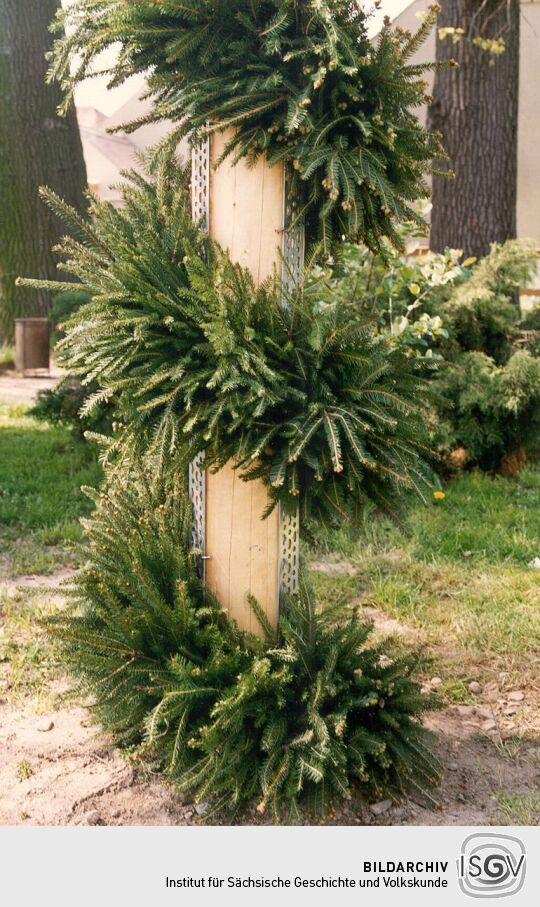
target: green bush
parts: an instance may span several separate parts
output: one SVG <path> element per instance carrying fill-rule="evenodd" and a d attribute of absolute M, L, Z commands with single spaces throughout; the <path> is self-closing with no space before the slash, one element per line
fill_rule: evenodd
<path fill-rule="evenodd" d="M 133 471 L 116 473 L 96 499 L 96 512 L 86 524 L 88 565 L 75 578 L 72 610 L 49 621 L 49 629 L 59 643 L 66 664 L 77 679 L 79 692 L 92 698 L 91 710 L 102 726 L 124 744 L 144 742 L 142 753 L 199 800 L 211 798 L 212 809 L 234 813 L 252 804 L 271 809 L 276 820 L 299 821 L 302 808 L 323 816 L 356 787 L 366 792 L 399 796 L 411 789 L 428 796 L 439 775 L 431 737 L 418 720 L 423 712 L 436 704 L 411 677 L 417 657 L 403 657 L 368 642 L 370 627 L 361 623 L 354 610 L 343 606 L 321 611 L 304 582 L 300 594 L 284 601 L 278 633 L 273 635 L 255 602 L 251 604 L 267 634 L 265 641 L 239 631 L 199 582 L 187 542 L 190 512 L 179 480 Z"/>
<path fill-rule="evenodd" d="M 488 256 L 476 263 L 473 259 L 460 264 L 460 250 L 447 250 L 444 255 L 428 252 L 405 261 L 388 248 L 385 256 L 374 255 L 366 248 L 344 245 L 335 268 L 318 271 L 318 293 L 324 301 L 339 298 L 353 310 L 375 320 L 382 337 L 412 361 L 419 373 L 429 379 L 434 404 L 431 411 L 432 443 L 444 456 L 459 448 L 465 448 L 468 465 L 497 470 L 507 455 L 519 454 L 517 462 L 525 463 L 525 450 L 534 448 L 538 438 L 538 361 L 535 357 L 540 346 L 535 331 L 535 315 L 521 322 L 517 299 L 519 288 L 530 283 L 537 263 L 533 245 L 524 241 L 509 241 L 502 245 L 494 244 Z M 405 237 L 411 228 L 403 227 Z"/>
<path fill-rule="evenodd" d="M 98 385 L 93 382 L 88 385 L 83 386 L 77 378 L 72 376 L 66 376 L 55 387 L 39 391 L 37 395 L 36 401 L 29 411 L 30 415 L 39 420 L 68 427 L 77 435 L 82 438 L 87 431 L 104 435 L 110 435 L 112 431 L 112 414 L 110 405 L 104 405 L 99 409 L 92 409 L 88 414 L 84 415 L 84 409 L 89 397 L 97 391 Z"/>
<path fill-rule="evenodd" d="M 449 449 L 460 447 L 466 448 L 469 463 L 489 470 L 498 469 L 505 457 L 514 453 L 523 461 L 523 445 L 533 445 L 540 434 L 540 359 L 523 350 L 515 352 L 504 366 L 497 366 L 492 358 L 480 352 L 463 353 L 442 375 L 439 382 L 441 393 L 448 403 L 443 408 L 443 423 L 436 432 L 442 447 Z M 517 462 L 518 467 L 524 462 Z"/>

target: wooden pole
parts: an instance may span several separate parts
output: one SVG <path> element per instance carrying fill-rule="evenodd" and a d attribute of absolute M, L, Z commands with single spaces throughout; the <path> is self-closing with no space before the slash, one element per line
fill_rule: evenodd
<path fill-rule="evenodd" d="M 278 508 L 264 521 L 262 515 L 268 500 L 267 489 L 261 481 L 242 482 L 231 463 L 217 473 L 206 472 L 206 502 L 205 576 L 207 584 L 242 629 L 257 633 L 261 631 L 249 605 L 248 595 L 252 594 L 259 602 L 272 626 L 277 626 L 279 610 L 279 537 L 280 525 Z M 229 159 L 214 169 L 231 134 L 226 132 L 212 136 L 210 158 L 209 235 L 229 252 L 232 259 L 250 270 L 257 284 L 262 283 L 279 266 L 284 222 L 284 174 L 282 166 L 270 167 L 262 157 L 253 168 L 242 161 L 233 166 Z"/>

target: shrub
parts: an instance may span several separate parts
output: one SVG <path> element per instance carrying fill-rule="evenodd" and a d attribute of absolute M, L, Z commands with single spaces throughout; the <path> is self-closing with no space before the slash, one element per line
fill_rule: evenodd
<path fill-rule="evenodd" d="M 532 243 L 521 240 L 510 240 L 503 244 L 493 244 L 488 255 L 471 268 L 468 279 L 453 290 L 439 311 L 447 326 L 454 343 L 463 351 L 480 351 L 491 357 L 497 365 L 505 364 L 512 352 L 512 343 L 516 336 L 520 317 L 519 302 L 519 289 L 529 284 L 536 268 L 536 255 Z"/>
<path fill-rule="evenodd" d="M 54 424 L 61 424 L 71 429 L 77 435 L 82 439 L 87 431 L 104 435 L 110 435 L 112 431 L 112 414 L 109 406 L 91 410 L 87 415 L 81 415 L 90 396 L 97 391 L 98 386 L 94 383 L 84 387 L 76 377 L 68 376 L 59 381 L 55 387 L 38 392 L 35 404 L 29 411 L 30 415 L 39 420 Z"/>
<path fill-rule="evenodd" d="M 439 778 L 432 737 L 418 722 L 418 717 L 436 703 L 421 693 L 419 685 L 410 678 L 414 657 L 388 657 L 389 647 L 369 647 L 370 626 L 360 622 L 356 611 L 346 606 L 318 610 L 312 589 L 303 581 L 298 595 L 285 600 L 276 637 L 267 627 L 267 647 L 255 653 L 249 666 L 215 704 L 208 722 L 191 737 L 190 744 L 198 760 L 179 782 L 185 791 L 196 785 L 200 797 L 212 794 L 219 803 L 239 806 L 251 798 L 259 800 L 258 808 L 262 813 L 270 806 L 277 822 L 284 814 L 289 822 L 299 821 L 302 803 L 312 815 L 324 817 L 356 787 L 380 797 L 386 792 L 399 797 L 412 789 L 426 797 Z M 166 721 L 156 724 L 156 733 L 166 733 Z M 163 716 L 169 722 L 170 711 Z"/>
<path fill-rule="evenodd" d="M 71 593 L 72 609 L 48 622 L 51 633 L 60 641 L 64 662 L 78 680 L 78 692 L 93 699 L 90 708 L 99 722 L 121 743 L 138 743 L 144 738 L 146 721 L 154 708 L 169 703 L 166 688 L 172 676 L 178 678 L 184 670 L 186 682 L 195 688 L 197 675 L 213 679 L 205 694 L 200 687 L 192 699 L 179 697 L 186 706 L 192 730 L 201 711 L 206 720 L 219 687 L 231 682 L 242 666 L 243 649 L 240 635 L 208 594 L 204 595 L 188 545 L 190 508 L 186 501 L 182 477 L 152 478 L 151 473 L 135 468 L 109 476 L 103 490 L 84 489 L 97 502 L 93 516 L 84 522 L 86 543 L 82 548 L 88 563 L 76 576 Z M 221 678 L 214 676 L 214 660 L 220 661 L 216 672 Z"/>
<path fill-rule="evenodd" d="M 435 704 L 410 676 L 417 659 L 367 644 L 371 627 L 361 624 L 355 611 L 344 606 L 320 611 L 307 584 L 303 583 L 300 594 L 284 601 L 277 635 L 272 633 L 255 601 L 251 603 L 267 634 L 265 641 L 238 631 L 211 596 L 201 588 L 187 544 L 189 511 L 179 479 L 156 478 L 137 470 L 117 472 L 97 498 L 95 514 L 86 524 L 88 564 L 75 579 L 73 610 L 51 620 L 48 626 L 60 645 L 66 663 L 78 680 L 79 691 L 91 697 L 94 717 L 123 744 L 137 744 L 145 737 L 144 749 L 179 786 L 201 799 L 211 798 L 212 808 L 234 813 L 253 803 L 272 810 L 275 818 L 298 822 L 302 808 L 323 816 L 354 789 L 399 796 L 412 789 L 428 796 L 439 775 L 431 737 L 417 719 Z"/>
<path fill-rule="evenodd" d="M 484 469 L 498 469 L 506 456 L 519 453 L 518 468 L 525 462 L 522 448 L 533 445 L 538 438 L 540 430 L 540 359 L 534 357 L 527 351 L 516 351 L 504 366 L 497 366 L 493 359 L 480 352 L 463 353 L 450 369 L 445 370 L 439 381 L 441 393 L 448 402 L 442 409 L 443 421 L 437 432 L 441 445 L 448 450 L 455 448 L 466 448 L 469 465 L 478 465 Z"/>
<path fill-rule="evenodd" d="M 335 268 L 318 271 L 319 297 L 326 301 L 337 298 L 352 309 L 376 320 L 380 332 L 392 346 L 404 353 L 430 382 L 432 442 L 443 455 L 458 449 L 468 465 L 497 470 L 506 458 L 520 452 L 516 464 L 525 462 L 525 449 L 534 446 L 538 437 L 536 352 L 538 344 L 534 315 L 522 322 L 516 301 L 519 288 L 531 281 L 537 258 L 529 241 L 509 241 L 502 245 L 493 244 L 489 255 L 477 263 L 473 259 L 460 264 L 461 251 L 448 249 L 444 255 L 428 252 L 405 261 L 389 248 L 385 257 L 374 255 L 365 248 L 344 245 Z M 406 237 L 411 229 L 404 227 L 402 231 Z"/>

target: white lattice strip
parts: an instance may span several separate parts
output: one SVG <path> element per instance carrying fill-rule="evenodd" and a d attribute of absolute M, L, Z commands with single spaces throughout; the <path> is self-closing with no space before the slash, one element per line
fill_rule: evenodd
<path fill-rule="evenodd" d="M 298 592 L 299 576 L 299 555 L 300 527 L 299 510 L 292 514 L 285 514 L 281 509 L 280 514 L 280 555 L 279 579 L 280 591 L 292 594 Z"/>
<path fill-rule="evenodd" d="M 193 510 L 193 517 L 191 537 L 192 548 L 196 550 L 200 557 L 202 562 L 205 552 L 205 488 L 204 453 L 200 453 L 189 465 L 189 495 Z"/>
<path fill-rule="evenodd" d="M 209 219 L 209 181 L 210 159 L 210 140 L 207 139 L 192 150 L 192 178 L 191 182 L 192 204 L 192 217 L 195 222 L 201 222 L 204 227 L 208 229 Z"/>
<path fill-rule="evenodd" d="M 286 175 L 284 194 L 284 227 L 282 252 L 283 256 L 282 278 L 286 287 L 290 288 L 301 281 L 304 269 L 305 249 L 305 230 L 302 221 L 292 226 L 298 213 L 297 202 L 289 190 L 289 182 Z"/>

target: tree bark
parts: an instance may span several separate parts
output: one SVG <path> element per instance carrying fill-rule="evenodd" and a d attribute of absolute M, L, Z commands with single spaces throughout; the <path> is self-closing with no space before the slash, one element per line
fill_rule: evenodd
<path fill-rule="evenodd" d="M 53 40 L 48 28 L 59 4 L 58 0 L 0 0 L 0 342 L 13 339 L 13 317 L 47 315 L 50 307 L 50 294 L 15 287 L 15 280 L 19 275 L 53 279 L 58 273 L 51 248 L 66 231 L 38 197 L 39 185 L 48 185 L 80 211 L 85 208 L 86 170 L 75 110 L 71 110 L 66 118 L 58 116 L 57 109 L 62 97 L 59 85 L 46 85 L 47 62 L 45 56 Z"/>
<path fill-rule="evenodd" d="M 442 0 L 443 7 L 436 27 L 461 27 L 466 31 L 459 43 L 453 45 L 450 38 L 437 39 L 437 61 L 455 58 L 460 68 L 443 68 L 436 73 L 433 92 L 433 101 L 427 114 L 430 127 L 441 132 L 449 160 L 442 163 L 441 169 L 454 171 L 455 179 L 439 176 L 433 178 L 433 203 L 430 246 L 433 251 L 443 252 L 446 247 L 461 248 L 467 256 L 485 256 L 492 242 L 502 242 L 516 236 L 517 167 L 520 15 L 519 0 Z M 504 37 L 506 48 L 502 55 L 495 55 L 474 45 L 473 40 L 478 37 L 490 39 Z"/>

